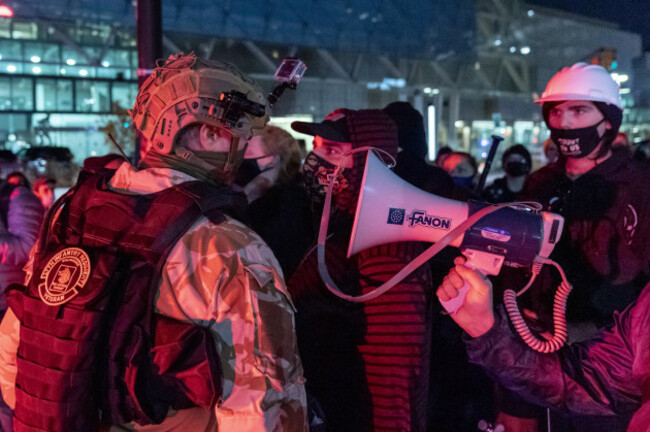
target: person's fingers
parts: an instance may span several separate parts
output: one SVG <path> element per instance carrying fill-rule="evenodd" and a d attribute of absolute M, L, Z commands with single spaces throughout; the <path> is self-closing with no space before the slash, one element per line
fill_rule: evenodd
<path fill-rule="evenodd" d="M 438 289 L 437 294 L 441 300 L 446 301 L 456 297 L 458 293 L 458 291 L 454 284 L 450 279 L 451 273 L 444 277 L 442 283 Z M 457 275 L 456 273 L 456 277 L 460 277 Z"/>
<path fill-rule="evenodd" d="M 457 257 L 454 260 L 454 264 L 457 265 L 463 265 L 466 263 L 467 259 L 463 256 L 462 255 Z"/>
<path fill-rule="evenodd" d="M 458 290 L 456 289 L 452 283 L 446 282 L 442 287 L 445 293 L 449 300 L 450 299 L 455 298 L 458 294 Z"/>
<path fill-rule="evenodd" d="M 464 285 L 464 281 L 457 271 L 456 268 L 452 268 L 447 276 L 448 281 L 457 289 L 459 289 Z"/>
<path fill-rule="evenodd" d="M 490 281 L 479 271 L 475 270 L 463 265 L 461 265 L 454 267 L 458 275 L 468 282 L 472 286 L 477 288 L 490 285 Z"/>
<path fill-rule="evenodd" d="M 437 290 L 436 294 L 438 298 L 442 301 L 447 301 L 451 299 L 447 293 L 443 285 L 440 285 Z"/>

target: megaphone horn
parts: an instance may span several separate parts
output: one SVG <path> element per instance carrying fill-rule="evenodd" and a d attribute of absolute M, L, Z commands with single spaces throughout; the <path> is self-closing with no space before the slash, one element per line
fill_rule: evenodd
<path fill-rule="evenodd" d="M 387 168 L 373 152 L 369 152 L 362 182 L 347 256 L 349 257 L 365 249 L 387 243 L 410 241 L 436 242 L 461 223 L 468 218 L 468 204 L 440 197 L 426 192 L 406 182 Z M 464 238 L 460 236 L 450 244 L 458 247 Z"/>
<path fill-rule="evenodd" d="M 466 203 L 450 200 L 427 193 L 411 185 L 389 171 L 371 151 L 367 159 L 348 252 L 348 257 L 362 250 L 386 243 L 405 241 L 420 241 L 436 243 L 372 293 L 367 293 L 351 301 L 364 301 L 375 298 L 392 287 L 408 274 L 442 249 L 446 243 L 460 248 L 467 259 L 466 265 L 475 268 L 485 274 L 497 275 L 503 264 L 532 266 L 532 277 L 521 293 L 531 285 L 543 265 L 550 263 L 558 267 L 563 280 L 554 300 L 554 334 L 551 340 L 541 340 L 531 332 L 521 315 L 516 301 L 518 293 L 507 289 L 504 295 L 504 303 L 515 328 L 524 341 L 533 349 L 545 353 L 557 351 L 564 343 L 567 335 L 564 314 L 566 303 L 571 287 L 560 267 L 548 258 L 561 234 L 564 220 L 561 216 L 547 212 L 538 212 L 541 206 L 535 203 L 535 213 L 507 207 L 514 204 L 530 206 L 531 202 L 507 203 L 490 206 L 484 203 L 472 202 Z M 453 314 L 462 306 L 469 288 L 467 283 L 459 291 L 455 298 L 441 302 L 447 311 Z M 324 246 L 319 235 L 319 271 L 326 273 L 324 262 Z M 330 287 L 333 283 L 327 274 L 326 286 Z"/>

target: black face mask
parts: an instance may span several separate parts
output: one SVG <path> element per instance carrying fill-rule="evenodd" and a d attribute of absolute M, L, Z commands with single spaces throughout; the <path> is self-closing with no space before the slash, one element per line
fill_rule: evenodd
<path fill-rule="evenodd" d="M 238 170 L 235 178 L 234 183 L 242 187 L 246 185 L 256 177 L 263 172 L 259 167 L 257 163 L 257 159 L 244 159 Z"/>
<path fill-rule="evenodd" d="M 599 125 L 605 121 L 604 117 L 600 122 L 588 127 L 576 129 L 562 129 L 550 127 L 552 141 L 557 144 L 561 153 L 565 156 L 571 158 L 581 158 L 590 154 L 596 149 L 602 138 L 597 129 Z"/>
<path fill-rule="evenodd" d="M 324 201 L 326 189 L 336 169 L 335 165 L 318 156 L 311 151 L 306 158 L 302 168 L 303 178 L 303 185 L 313 201 Z M 343 192 L 350 187 L 350 169 L 345 168 L 340 171 L 340 176 L 334 185 L 332 193 L 335 199 Z"/>
<path fill-rule="evenodd" d="M 514 177 L 518 177 L 523 176 L 528 174 L 529 170 L 528 164 L 525 162 L 514 161 L 510 162 L 507 162 L 504 168 L 504 170 L 509 176 Z"/>

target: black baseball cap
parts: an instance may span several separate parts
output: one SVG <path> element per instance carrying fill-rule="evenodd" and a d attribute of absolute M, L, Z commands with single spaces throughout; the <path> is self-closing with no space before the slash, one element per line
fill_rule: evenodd
<path fill-rule="evenodd" d="M 347 124 L 347 120 L 344 113 L 339 110 L 336 110 L 331 113 L 320 123 L 304 122 L 297 121 L 291 123 L 291 128 L 296 131 L 305 134 L 315 136 L 319 136 L 329 141 L 349 143 L 351 140 Z"/>

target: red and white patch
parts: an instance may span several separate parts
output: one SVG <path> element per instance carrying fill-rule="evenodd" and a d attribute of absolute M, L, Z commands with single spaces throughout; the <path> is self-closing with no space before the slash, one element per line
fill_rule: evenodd
<path fill-rule="evenodd" d="M 79 294 L 79 291 L 84 287 L 88 280 L 91 268 L 90 264 L 90 260 L 86 252 L 79 248 L 67 248 L 60 251 L 49 260 L 40 275 L 40 282 L 38 287 L 39 295 L 43 302 L 51 306 L 55 306 L 67 303 Z"/>

